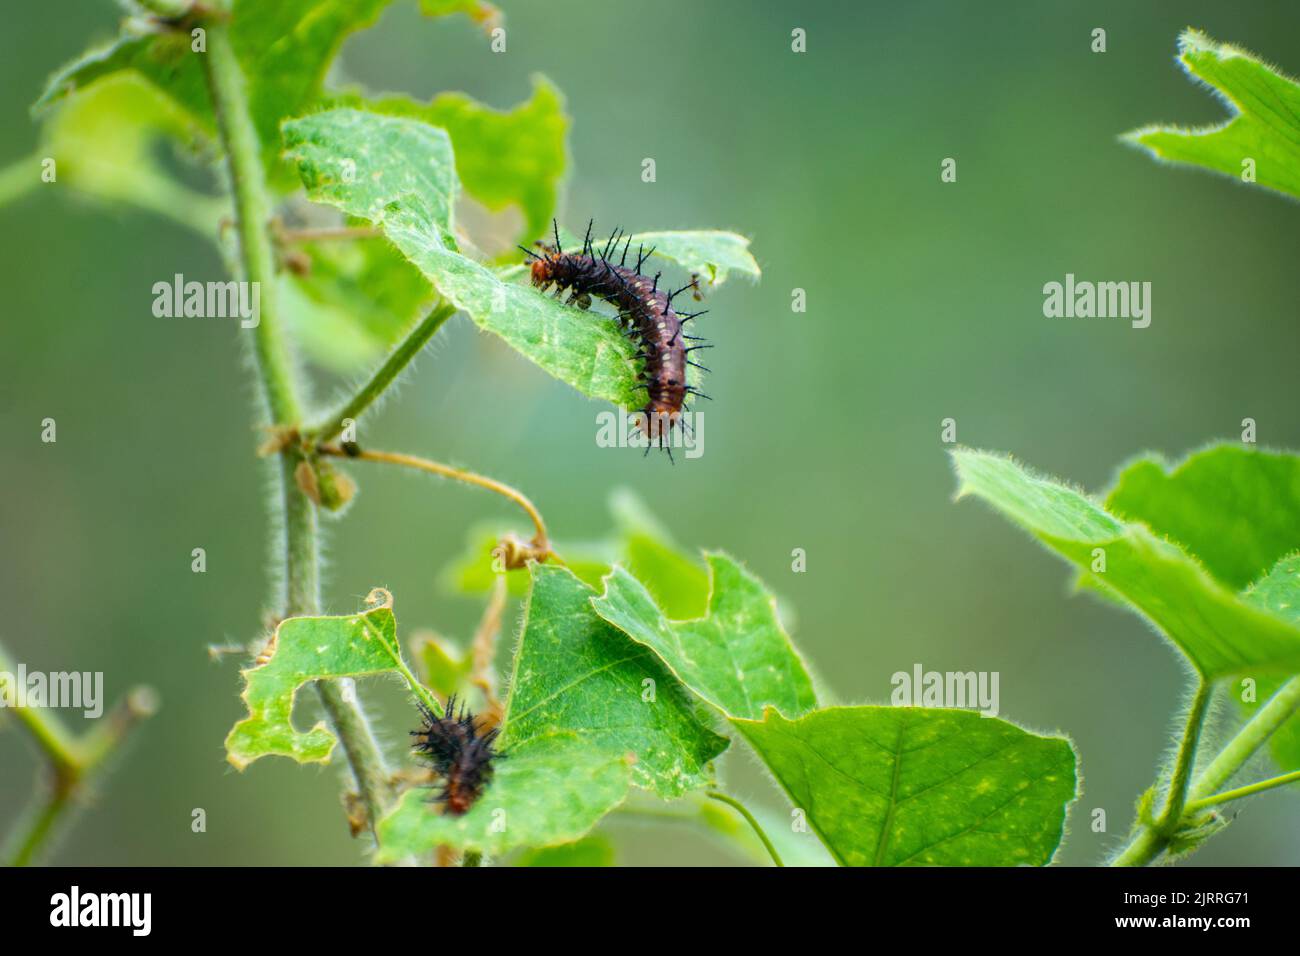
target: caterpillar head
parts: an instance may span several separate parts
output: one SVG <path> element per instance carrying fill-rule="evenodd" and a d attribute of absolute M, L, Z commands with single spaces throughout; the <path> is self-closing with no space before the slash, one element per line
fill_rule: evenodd
<path fill-rule="evenodd" d="M 560 254 L 552 247 L 539 242 L 537 245 L 539 252 L 531 254 L 535 256 L 531 264 L 531 281 L 534 286 L 541 287 L 546 285 L 555 280 L 555 267 Z"/>

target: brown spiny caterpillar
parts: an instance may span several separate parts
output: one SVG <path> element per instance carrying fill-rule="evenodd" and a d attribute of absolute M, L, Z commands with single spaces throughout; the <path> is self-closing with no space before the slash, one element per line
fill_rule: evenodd
<path fill-rule="evenodd" d="M 619 255 L 620 230 L 616 229 L 599 252 L 592 242 L 590 222 L 581 253 L 564 253 L 555 223 L 555 246 L 538 243 L 542 253 L 519 247 L 532 258 L 530 279 L 535 287 L 554 286 L 556 298 L 569 291 L 568 303 L 587 309 L 593 296 L 609 303 L 618 310 L 618 321 L 628 337 L 637 341 L 643 364 L 638 378 L 649 395 L 637 425 L 648 438 L 647 453 L 656 441 L 672 455 L 667 443 L 668 434 L 679 421 L 687 394 L 709 398 L 687 382 L 687 365 L 709 371 L 688 357 L 691 352 L 711 346 L 700 344 L 686 346 L 687 341 L 699 342 L 700 338 L 683 334 L 683 324 L 707 312 L 679 313 L 672 307 L 675 297 L 690 290 L 696 300 L 701 299 L 698 276 L 692 274 L 689 284 L 671 292 L 658 289 L 661 272 L 649 277 L 639 271 L 652 252 L 639 247 L 635 266 L 626 265 L 632 236 L 628 235 Z"/>
<path fill-rule="evenodd" d="M 492 778 L 495 760 L 504 759 L 507 755 L 493 751 L 499 731 L 496 727 L 481 734 L 477 718 L 462 705 L 457 715 L 455 694 L 447 699 L 444 716 L 439 717 L 421 702 L 417 702 L 422 718 L 422 727 L 410 733 L 415 739 L 414 750 L 429 761 L 434 772 L 440 779 L 441 789 L 435 793 L 434 799 L 443 805 L 444 812 L 453 815 L 464 815 L 482 794 Z"/>

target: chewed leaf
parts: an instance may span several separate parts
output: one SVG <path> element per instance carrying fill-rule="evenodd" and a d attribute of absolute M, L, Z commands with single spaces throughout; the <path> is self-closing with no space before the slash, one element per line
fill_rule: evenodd
<path fill-rule="evenodd" d="M 605 593 L 590 602 L 600 616 L 638 642 L 652 649 L 687 687 L 728 716 L 758 719 L 769 706 L 796 717 L 817 706 L 815 691 L 807 670 L 777 618 L 774 600 L 759 580 L 729 557 L 716 553 L 707 555 L 710 575 L 710 594 L 707 614 L 702 619 L 671 621 L 658 606 L 643 584 L 619 566 L 605 579 Z"/>
<path fill-rule="evenodd" d="M 1197 30 L 1188 30 L 1180 38 L 1178 59 L 1188 73 L 1219 93 L 1234 116 L 1214 127 L 1193 129 L 1156 125 L 1127 133 L 1126 139 L 1151 151 L 1157 158 L 1204 167 L 1240 180 L 1249 160 L 1257 183 L 1300 199 L 1300 85 L 1242 49 L 1216 42 Z"/>
<path fill-rule="evenodd" d="M 242 695 L 250 715 L 233 726 L 226 740 L 227 760 L 240 770 L 261 756 L 276 755 L 291 757 L 301 763 L 328 761 L 336 739 L 320 721 L 307 732 L 298 732 L 290 722 L 295 694 L 307 682 L 320 679 L 367 676 L 399 671 L 400 656 L 396 637 L 396 622 L 391 608 L 383 606 L 358 615 L 289 618 L 280 623 L 268 648 L 269 660 L 242 672 L 246 685 Z"/>
<path fill-rule="evenodd" d="M 455 192 L 454 165 L 447 133 L 421 122 L 347 109 L 336 109 L 293 120 L 283 126 L 286 144 L 312 199 L 333 204 L 380 227 L 397 248 L 412 261 L 447 300 L 554 376 L 586 394 L 628 407 L 639 407 L 645 396 L 638 388 L 634 345 L 606 318 L 566 306 L 528 286 L 505 282 L 487 267 L 461 254 L 456 248 L 451 221 L 451 202 Z"/>
<path fill-rule="evenodd" d="M 531 565 L 532 584 L 498 746 L 504 754 L 486 791 L 463 817 L 444 815 L 425 793 L 412 790 L 380 825 L 381 861 L 446 845 L 496 854 L 520 846 L 540 846 L 576 840 L 625 797 L 631 783 L 670 799 L 712 782 L 708 765 L 729 743 L 702 724 L 690 700 L 653 654 L 602 622 L 587 604 L 594 592 L 564 568 Z"/>
<path fill-rule="evenodd" d="M 1207 679 L 1253 670 L 1293 673 L 1300 670 L 1300 628 L 1269 611 L 1257 609 L 1215 578 L 1179 545 L 1155 536 L 1145 525 L 1122 522 L 1079 492 L 1053 480 L 1034 475 L 1007 457 L 962 449 L 952 455 L 960 482 L 959 497 L 970 493 L 980 497 L 1076 566 L 1095 585 L 1122 599 L 1155 623 Z"/>
<path fill-rule="evenodd" d="M 503 748 L 558 733 L 574 734 L 589 748 L 634 755 L 633 782 L 668 799 L 708 784 L 713 777 L 707 766 L 729 743 L 702 724 L 691 701 L 655 656 L 600 619 L 588 604 L 595 592 L 565 569 L 532 565 L 532 587 L 513 674 L 501 741 Z"/>
<path fill-rule="evenodd" d="M 518 847 L 546 846 L 578 840 L 627 797 L 631 769 L 627 757 L 591 747 L 573 735 L 557 734 L 514 746 L 498 762 L 489 788 L 467 813 L 458 816 L 441 813 L 425 788 L 411 788 L 378 826 L 378 863 L 395 862 L 408 856 L 428 853 L 440 845 L 497 855 Z"/>
<path fill-rule="evenodd" d="M 839 863 L 851 866 L 989 866 L 1046 865 L 1062 839 L 1066 809 L 1076 795 L 1075 753 L 1067 739 L 1038 736 L 1005 721 L 969 711 L 901 707 L 865 706 L 827 708 L 792 721 L 769 709 L 762 720 L 731 720 L 755 749 Z"/>
<path fill-rule="evenodd" d="M 549 227 L 566 165 L 566 138 L 569 124 L 560 92 L 543 76 L 535 75 L 532 98 L 508 110 L 495 110 L 461 93 L 442 93 L 426 104 L 399 95 L 374 98 L 347 97 L 338 102 L 379 113 L 422 121 L 446 130 L 454 143 L 456 169 L 467 193 L 494 212 L 512 205 L 524 212 L 523 238 L 537 235 Z"/>

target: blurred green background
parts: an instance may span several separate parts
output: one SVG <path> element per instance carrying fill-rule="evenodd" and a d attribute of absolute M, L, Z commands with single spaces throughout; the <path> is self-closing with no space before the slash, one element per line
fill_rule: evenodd
<path fill-rule="evenodd" d="M 1295 410 L 1295 244 L 1300 208 L 1281 197 L 1204 174 L 1161 167 L 1116 138 L 1146 122 L 1218 122 L 1225 110 L 1174 65 L 1175 37 L 1188 24 L 1300 73 L 1300 12 L 1293 4 L 973 3 L 864 4 L 665 0 L 659 4 L 506 3 L 509 53 L 495 56 L 467 19 L 424 20 L 405 2 L 343 47 L 339 77 L 425 97 L 452 88 L 504 108 L 527 96 L 530 73 L 544 71 L 568 97 L 573 168 L 560 216 L 571 225 L 734 229 L 749 236 L 765 277 L 756 287 L 736 280 L 714 294 L 702 330 L 712 341 L 706 455 L 686 463 L 595 447 L 595 415 L 600 409 L 457 317 L 366 430 L 370 443 L 453 461 L 515 483 L 535 499 L 560 539 L 596 538 L 610 526 L 602 501 L 619 485 L 637 490 L 684 544 L 728 549 L 798 609 L 796 640 L 841 701 L 886 702 L 895 670 L 999 670 L 1003 717 L 1075 738 L 1084 782 L 1060 859 L 1092 864 L 1119 841 L 1169 739 L 1186 676 L 1174 653 L 1137 617 L 1067 592 L 1068 569 L 977 503 L 956 504 L 939 421 L 955 417 L 961 443 L 1013 452 L 1033 465 L 1100 491 L 1120 462 L 1145 449 L 1177 456 L 1256 418 L 1262 444 L 1300 448 Z M 252 378 L 233 322 L 154 319 L 151 286 L 162 278 L 222 278 L 215 250 L 192 233 L 142 211 L 92 206 L 49 184 L 0 209 L 4 336 L 1 352 L 0 640 L 33 670 L 104 670 L 110 698 L 141 682 L 157 687 L 163 703 L 51 859 L 62 864 L 352 864 L 363 858 L 339 811 L 339 770 L 263 760 L 240 776 L 224 762 L 222 739 L 241 711 L 236 662 L 210 663 L 205 646 L 255 637 L 271 594 L 265 507 L 271 479 L 253 457 Z M 437 576 L 475 522 L 515 515 L 496 497 L 403 474 L 355 468 L 362 490 L 349 514 L 329 527 L 326 605 L 347 613 L 377 584 L 395 592 L 400 624 L 467 636 L 480 606 L 439 588 Z M 15 6 L 0 41 L 0 165 L 30 154 L 38 141 L 27 111 L 53 68 L 115 32 L 118 10 L 106 1 Z M 1279 792 L 1248 803 L 1233 827 L 1192 858 L 1196 864 L 1300 863 L 1297 795 Z M 1151 281 L 1154 321 L 1140 332 L 1120 320 L 1044 319 L 1041 286 L 1070 272 L 1087 279 Z M 624 863 L 739 863 L 690 830 L 611 823 Z M 0 827 L 20 812 L 38 762 L 11 724 L 0 735 Z M 782 799 L 736 741 L 725 771 L 739 795 L 780 809 Z M 366 689 L 397 757 L 411 716 L 392 683 Z M 939 183 L 942 158 L 958 159 L 958 183 Z M 190 573 L 191 548 L 207 548 L 207 574 Z M 808 30 L 808 53 L 789 52 L 794 26 Z M 39 442 L 44 417 L 58 420 L 58 444 Z M 1109 52 L 1091 54 L 1089 32 L 1105 27 Z M 1091 832 L 1092 808 L 1106 809 L 1110 833 Z M 658 182 L 640 182 L 644 156 L 657 159 Z M 792 288 L 807 289 L 807 313 L 790 311 Z M 794 547 L 807 549 L 807 573 L 790 572 Z M 207 833 L 190 832 L 194 807 L 207 809 Z"/>

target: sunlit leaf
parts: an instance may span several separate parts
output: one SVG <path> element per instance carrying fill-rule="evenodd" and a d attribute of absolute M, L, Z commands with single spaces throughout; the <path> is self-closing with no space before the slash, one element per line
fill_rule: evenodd
<path fill-rule="evenodd" d="M 1074 489 L 1031 473 L 1007 457 L 962 449 L 953 455 L 960 483 L 958 496 L 978 495 L 1090 577 L 1090 583 L 1122 598 L 1159 627 L 1205 677 L 1212 678 L 1255 670 L 1291 673 L 1300 670 L 1300 628 L 1272 613 L 1254 607 L 1214 577 L 1181 547 L 1153 534 L 1145 525 L 1123 522 Z M 1105 571 L 1092 571 L 1103 561 Z"/>
<path fill-rule="evenodd" d="M 1216 126 L 1190 129 L 1163 125 L 1150 126 L 1128 133 L 1125 138 L 1163 160 L 1200 166 L 1242 180 L 1249 160 L 1252 164 L 1256 183 L 1295 197 L 1300 197 L 1300 85 L 1246 51 L 1231 45 L 1218 43 L 1199 31 L 1189 29 L 1180 36 L 1178 60 L 1189 75 L 1218 93 L 1232 116 Z"/>

